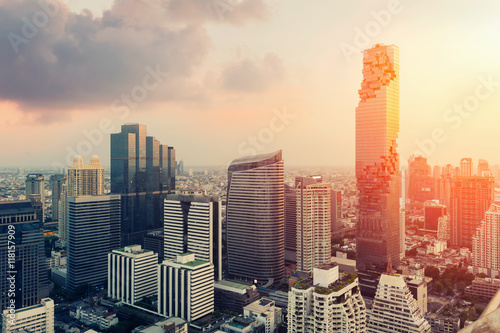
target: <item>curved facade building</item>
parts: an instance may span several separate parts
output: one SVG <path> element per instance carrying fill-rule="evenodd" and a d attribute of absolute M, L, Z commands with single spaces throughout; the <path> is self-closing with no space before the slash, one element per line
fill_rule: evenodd
<path fill-rule="evenodd" d="M 281 150 L 273 153 L 245 157 L 234 160 L 228 168 L 227 223 L 227 244 L 228 268 L 230 277 L 251 281 L 256 280 L 260 284 L 264 284 L 276 282 L 282 278 L 284 273 L 284 163 Z"/>

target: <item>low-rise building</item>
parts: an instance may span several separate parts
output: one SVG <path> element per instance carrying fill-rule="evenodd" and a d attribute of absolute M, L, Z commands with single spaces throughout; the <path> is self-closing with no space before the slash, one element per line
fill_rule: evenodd
<path fill-rule="evenodd" d="M 282 313 L 281 308 L 275 306 L 275 302 L 267 298 L 263 298 L 244 307 L 244 312 L 243 314 L 245 318 L 255 319 L 256 321 L 264 323 L 265 327 L 265 333 L 271 333 L 275 331 L 276 325 L 282 324 Z"/>
<path fill-rule="evenodd" d="M 234 333 L 265 333 L 265 324 L 254 319 L 238 316 L 228 323 L 221 325 L 221 329 L 223 332 Z"/>
<path fill-rule="evenodd" d="M 133 333 L 188 333 L 188 326 L 186 321 L 180 318 L 174 317 L 156 323 L 152 325 L 146 326 L 140 326 L 131 331 Z"/>
<path fill-rule="evenodd" d="M 245 306 L 256 301 L 260 298 L 260 293 L 255 286 L 227 280 L 215 281 L 214 288 L 214 301 L 216 309 L 224 309 L 238 313 L 242 313 Z"/>
<path fill-rule="evenodd" d="M 500 279 L 482 278 L 475 278 L 470 286 L 466 287 L 465 294 L 471 296 L 476 296 L 483 297 L 492 298 L 500 288 Z"/>
<path fill-rule="evenodd" d="M 3 333 L 22 332 L 35 332 L 54 333 L 54 301 L 50 298 L 43 298 L 40 303 L 32 306 L 17 309 L 13 312 L 8 309 L 3 310 L 3 318 L 2 331 Z"/>
<path fill-rule="evenodd" d="M 118 323 L 119 320 L 114 312 L 109 312 L 106 307 L 96 306 L 90 306 L 89 304 L 82 302 L 70 307 L 70 317 L 74 318 L 86 325 L 90 325 L 95 324 L 99 326 L 99 328 L 105 330 Z"/>
<path fill-rule="evenodd" d="M 430 313 L 425 316 L 431 327 L 431 332 L 442 333 L 457 333 L 460 328 L 460 319 L 457 317 L 445 316 L 434 313 Z"/>

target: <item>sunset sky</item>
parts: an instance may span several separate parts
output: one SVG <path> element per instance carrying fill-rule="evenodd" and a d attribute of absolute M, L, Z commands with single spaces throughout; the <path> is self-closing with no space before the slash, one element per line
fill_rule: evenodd
<path fill-rule="evenodd" d="M 500 164 L 498 145 L 500 141 L 500 38 L 499 1 L 429 0 L 372 1 L 292 0 L 68 0 L 44 9 L 37 0 L 0 0 L 0 167 L 57 165 L 67 163 L 67 157 L 80 150 L 86 162 L 93 153 L 99 155 L 105 166 L 109 165 L 109 129 L 116 133 L 122 123 L 135 122 L 147 125 L 148 134 L 176 148 L 177 158 L 189 166 L 227 165 L 232 160 L 250 152 L 262 153 L 282 149 L 286 166 L 354 165 L 355 112 L 362 75 L 362 49 L 380 43 L 398 45 L 400 52 L 400 117 L 399 150 L 403 161 L 418 148 L 426 154 L 431 164 L 458 164 L 461 157 L 483 158 L 494 164 Z M 102 135 L 99 124 L 108 131 Z"/>

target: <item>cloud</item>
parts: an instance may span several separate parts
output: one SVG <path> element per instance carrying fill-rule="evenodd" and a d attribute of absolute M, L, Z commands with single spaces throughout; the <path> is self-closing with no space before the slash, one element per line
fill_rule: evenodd
<path fill-rule="evenodd" d="M 151 91 L 148 100 L 176 100 L 183 101 L 202 100 L 205 96 L 202 83 L 197 82 L 193 74 L 200 67 L 212 48 L 212 42 L 203 24 L 216 19 L 212 14 L 204 13 L 201 8 L 208 2 L 200 0 L 116 0 L 110 10 L 104 12 L 102 17 L 94 17 L 90 11 L 73 14 L 61 0 L 0 0 L 0 88 L 0 100 L 15 102 L 23 112 L 36 113 L 42 118 L 47 115 L 46 121 L 57 119 L 57 112 L 65 112 L 75 109 L 98 105 L 110 105 L 115 99 L 141 84 L 149 68 L 159 68 L 168 75 L 157 90 Z M 265 8 L 261 0 L 232 1 L 232 10 L 228 11 L 225 22 L 232 24 L 243 24 L 245 20 L 264 18 Z"/>
<path fill-rule="evenodd" d="M 230 91 L 251 92 L 256 92 L 263 91 L 275 85 L 283 80 L 285 73 L 284 67 L 282 61 L 279 56 L 273 53 L 267 53 L 262 60 L 253 61 L 247 58 L 229 66 L 224 70 L 220 79 L 223 88 Z"/>

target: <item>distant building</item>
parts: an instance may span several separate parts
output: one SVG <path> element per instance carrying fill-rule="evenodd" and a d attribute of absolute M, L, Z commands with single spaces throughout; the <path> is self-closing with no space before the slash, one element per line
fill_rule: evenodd
<path fill-rule="evenodd" d="M 435 182 L 434 178 L 431 174 L 431 167 L 429 166 L 425 157 L 417 156 L 409 164 L 409 178 L 408 199 L 413 203 L 422 203 L 428 200 L 435 199 L 435 190 L 434 192 Z"/>
<path fill-rule="evenodd" d="M 62 191 L 62 187 L 66 182 L 67 176 L 63 174 L 53 174 L 55 175 L 51 175 L 50 180 L 51 189 L 52 193 L 52 221 L 58 221 L 59 217 L 59 204 L 61 197 Z"/>
<path fill-rule="evenodd" d="M 143 250 L 139 244 L 117 249 L 108 254 L 108 297 L 120 300 L 125 303 L 133 305 L 145 297 L 157 294 L 158 286 L 157 271 L 158 255 L 151 251 Z"/>
<path fill-rule="evenodd" d="M 479 159 L 478 164 L 478 171 L 477 176 L 481 177 L 490 176 L 494 176 L 489 167 L 488 161 L 487 161 L 483 159 Z"/>
<path fill-rule="evenodd" d="M 75 307 L 71 307 L 69 314 L 71 318 L 74 318 L 83 323 L 89 326 L 92 325 L 96 325 L 102 330 L 107 330 L 112 326 L 118 324 L 119 320 L 117 316 L 114 312 L 109 312 L 107 308 L 100 306 L 90 306 L 89 304 L 81 302 L 80 304 Z"/>
<path fill-rule="evenodd" d="M 449 209 L 451 228 L 451 245 L 455 246 L 472 248 L 472 238 L 483 219 L 485 213 L 494 201 L 494 177 L 489 177 L 460 176 L 453 178 L 451 193 L 451 203 Z"/>
<path fill-rule="evenodd" d="M 54 301 L 50 298 L 42 298 L 38 304 L 18 309 L 13 313 L 8 309 L 3 310 L 3 318 L 2 333 L 29 332 L 33 332 L 54 333 Z"/>
<path fill-rule="evenodd" d="M 446 206 L 440 204 L 435 200 L 429 200 L 424 203 L 424 229 L 431 231 L 438 231 L 438 222 L 439 218 L 447 214 Z"/>
<path fill-rule="evenodd" d="M 103 288 L 108 277 L 108 253 L 120 247 L 120 195 L 111 195 L 107 196 L 91 196 L 67 197 L 68 216 L 68 264 L 67 289 L 72 291 L 77 287 L 84 284 L 88 284 L 94 287 Z"/>
<path fill-rule="evenodd" d="M 287 184 L 283 185 L 285 190 L 284 194 L 285 198 L 284 221 L 285 247 L 285 264 L 289 265 L 297 263 L 296 254 L 297 256 L 297 198 L 296 191 L 295 187 Z"/>
<path fill-rule="evenodd" d="M 209 262 L 214 266 L 215 280 L 221 280 L 223 275 L 222 260 L 222 223 L 221 206 L 218 197 L 210 197 L 203 195 L 191 195 L 173 194 L 167 196 L 164 202 L 164 259 L 175 259 L 177 255 L 187 252 L 196 254 L 196 259 Z"/>
<path fill-rule="evenodd" d="M 414 298 L 403 277 L 385 274 L 382 274 L 378 287 L 369 319 L 367 332 L 371 333 L 388 332 L 427 333 L 431 333 L 431 328 L 424 315 Z"/>
<path fill-rule="evenodd" d="M 149 231 L 144 237 L 144 249 L 152 251 L 158 254 L 158 262 L 161 263 L 164 259 L 164 249 L 163 251 L 164 244 L 164 240 L 163 229 L 159 230 L 157 230 Z"/>
<path fill-rule="evenodd" d="M 460 176 L 465 177 L 469 177 L 474 176 L 473 171 L 473 163 L 471 158 L 462 158 L 460 162 Z"/>
<path fill-rule="evenodd" d="M 188 333 L 188 326 L 187 322 L 183 319 L 175 317 L 172 317 L 167 319 L 148 326 L 141 326 L 134 329 L 131 333 Z"/>
<path fill-rule="evenodd" d="M 182 318 L 189 322 L 194 321 L 214 311 L 214 266 L 208 262 L 195 259 L 195 254 L 189 253 L 179 255 L 174 259 L 166 260 L 158 266 L 158 314 L 166 316 L 173 316 Z"/>
<path fill-rule="evenodd" d="M 494 278 L 500 275 L 500 204 L 492 204 L 484 214 L 484 218 L 479 226 L 476 230 L 472 240 L 473 258 L 472 263 L 475 273 L 484 273 L 488 276 Z"/>
<path fill-rule="evenodd" d="M 45 203 L 45 180 L 43 174 L 29 174 L 26 176 L 25 191 L 26 195 L 26 199 L 30 199 L 33 196 L 40 196 L 41 210 L 41 214 L 38 218 L 43 225 L 44 221 Z"/>
<path fill-rule="evenodd" d="M 301 279 L 295 282 L 289 293 L 288 314 L 288 333 L 328 332 L 366 332 L 366 310 L 364 301 L 359 290 L 357 275 L 350 274 L 339 275 L 339 267 L 334 264 L 326 264 L 313 269 L 313 278 Z"/>

